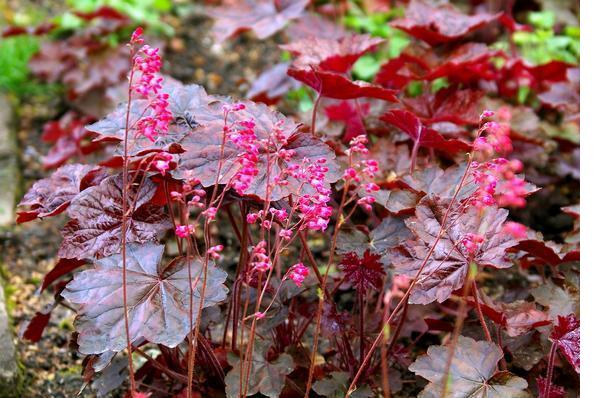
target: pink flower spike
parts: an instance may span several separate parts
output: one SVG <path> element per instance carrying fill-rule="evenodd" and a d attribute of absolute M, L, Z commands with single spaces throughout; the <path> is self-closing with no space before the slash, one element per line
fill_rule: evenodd
<path fill-rule="evenodd" d="M 142 36 L 144 32 L 142 27 L 137 27 L 133 32 L 131 36 L 130 43 L 133 44 L 143 44 L 144 40 Z"/>
<path fill-rule="evenodd" d="M 256 312 L 255 314 L 254 312 L 254 317 L 258 320 L 264 319 L 265 317 L 265 313 L 263 312 Z"/>

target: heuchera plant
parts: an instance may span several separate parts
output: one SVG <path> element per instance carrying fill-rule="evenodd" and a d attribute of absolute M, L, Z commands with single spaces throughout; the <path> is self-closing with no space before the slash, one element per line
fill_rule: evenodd
<path fill-rule="evenodd" d="M 67 213 L 57 264 L 44 278 L 40 290 L 54 289 L 56 303 L 39 312 L 22 330 L 23 338 L 38 341 L 56 305 L 65 305 L 77 312 L 75 324 L 78 351 L 85 356 L 83 378 L 94 387 L 119 384 L 128 379 L 129 397 L 244 397 L 260 393 L 269 397 L 348 396 L 493 397 L 560 397 L 577 386 L 579 368 L 578 269 L 578 230 L 574 230 L 563 244 L 544 240 L 541 234 L 511 219 L 510 210 L 526 207 L 528 197 L 540 189 L 522 175 L 533 167 L 524 159 L 524 150 L 543 141 L 512 121 L 521 117 L 516 104 L 518 87 L 526 85 L 541 98 L 538 105 L 571 123 L 579 121 L 566 97 L 578 91 L 575 66 L 559 62 L 536 66 L 477 41 L 477 33 L 501 21 L 510 30 L 515 21 L 509 13 L 491 12 L 466 15 L 449 5 L 438 7 L 411 0 L 404 18 L 390 23 L 415 38 L 399 57 L 389 60 L 370 83 L 353 80 L 350 70 L 356 61 L 384 40 L 337 30 L 325 18 L 302 12 L 308 2 L 245 1 L 206 10 L 216 19 L 215 34 L 220 41 L 248 29 L 263 39 L 283 28 L 288 20 L 298 19 L 289 29 L 293 41 L 280 46 L 291 53 L 294 60 L 269 72 L 253 90 L 271 105 L 300 82 L 315 91 L 313 111 L 304 125 L 262 103 L 210 95 L 199 85 L 186 85 L 160 74 L 162 62 L 158 49 L 147 45 L 141 27 L 134 31 L 128 44 L 127 101 L 85 129 L 95 135 L 94 143 L 114 143 L 114 155 L 98 164 L 67 164 L 34 185 L 22 200 L 19 223 Z M 47 135 L 62 137 L 60 129 L 82 129 L 74 120 L 69 127 L 58 123 Z M 408 85 L 420 84 L 419 95 L 407 95 Z M 564 210 L 578 218 L 577 207 Z M 342 121 L 344 131 L 330 130 Z M 446 88 L 434 88 L 441 77 Z"/>

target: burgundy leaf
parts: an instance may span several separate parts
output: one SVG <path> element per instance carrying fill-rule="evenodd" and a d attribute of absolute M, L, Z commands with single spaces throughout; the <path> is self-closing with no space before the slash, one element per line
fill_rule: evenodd
<path fill-rule="evenodd" d="M 205 14 L 215 19 L 215 21 L 212 31 L 217 42 L 222 42 L 237 33 L 248 30 L 252 30 L 260 40 L 264 39 L 272 35 L 284 27 L 288 21 L 297 18 L 301 15 L 309 0 L 282 0 L 278 1 L 270 0 L 239 0 L 237 1 L 231 1 L 219 7 L 207 7 L 203 10 Z"/>
<path fill-rule="evenodd" d="M 431 45 L 442 44 L 460 39 L 469 33 L 477 29 L 486 25 L 500 17 L 502 13 L 493 14 L 483 13 L 472 15 L 466 15 L 460 12 L 452 5 L 446 4 L 434 7 L 421 0 L 411 0 L 407 9 L 406 9 L 404 18 L 391 22 L 391 26 L 401 29 L 413 36 L 426 42 Z"/>
<path fill-rule="evenodd" d="M 391 102 L 397 102 L 396 91 L 391 89 L 386 89 L 379 86 L 360 81 L 352 81 L 342 74 L 332 72 L 316 70 L 311 68 L 298 69 L 294 68 L 290 68 L 287 73 L 294 78 L 304 83 L 315 90 L 319 95 L 330 98 L 341 99 L 352 99 L 364 97 L 380 99 Z"/>
<path fill-rule="evenodd" d="M 380 262 L 381 256 L 377 254 L 371 254 L 370 250 L 366 250 L 360 259 L 355 253 L 346 253 L 339 265 L 344 274 L 345 280 L 351 283 L 352 287 L 356 289 L 360 294 L 364 294 L 370 289 L 377 289 L 381 288 L 385 272 L 383 269 L 383 264 Z"/>
<path fill-rule="evenodd" d="M 434 94 L 424 94 L 420 96 L 412 98 L 405 98 L 401 101 L 405 107 L 421 119 L 425 124 L 429 125 L 439 122 L 451 122 L 460 125 L 478 124 L 479 120 L 479 116 L 483 108 L 480 101 L 484 94 L 483 92 L 474 90 L 443 89 Z"/>
<path fill-rule="evenodd" d="M 431 148 L 441 150 L 450 154 L 454 154 L 463 151 L 467 151 L 472 147 L 468 144 L 458 139 L 446 139 L 438 132 L 428 127 L 424 126 L 420 119 L 410 111 L 398 109 L 394 109 L 381 116 L 381 120 L 391 124 L 398 128 L 403 132 L 410 136 L 413 141 L 416 148 L 423 147 Z M 416 154 L 416 150 L 413 148 L 413 154 Z"/>
<path fill-rule="evenodd" d="M 287 144 L 283 145 L 277 144 L 277 148 L 263 149 L 259 157 L 258 172 L 246 193 L 262 198 L 266 197 L 267 160 L 271 163 L 269 179 L 271 187 L 270 199 L 276 201 L 293 193 L 297 194 L 302 185 L 301 194 L 311 192 L 311 187 L 286 174 L 287 185 L 273 185 L 273 178 L 286 169 L 290 163 L 300 164 L 304 158 L 311 160 L 322 158 L 328 159 L 325 165 L 330 169 L 326 174 L 326 182 L 332 183 L 338 180 L 340 175 L 333 151 L 324 143 L 309 133 L 297 131 L 298 127 L 296 123 L 264 105 L 248 101 L 242 101 L 246 109 L 229 113 L 227 121 L 230 126 L 240 121 L 252 119 L 256 123 L 254 131 L 258 139 L 274 141 L 273 133 L 278 129 L 287 140 Z M 223 106 L 232 103 L 229 99 L 212 97 L 213 101 L 204 108 L 195 110 L 191 113 L 196 121 L 201 126 L 185 137 L 181 142 L 186 152 L 181 154 L 179 166 L 173 173 L 176 178 L 199 178 L 203 186 L 211 186 L 216 183 L 221 155 L 224 121 Z M 239 149 L 231 140 L 225 139 L 219 184 L 226 184 L 233 178 L 241 166 L 238 160 Z M 281 149 L 294 150 L 293 154 L 288 161 L 276 156 L 275 152 Z"/>
<path fill-rule="evenodd" d="M 39 293 L 43 291 L 55 281 L 59 278 L 65 275 L 86 264 L 86 261 L 73 259 L 60 258 L 51 271 L 48 272 L 44 277 L 41 285 L 39 289 Z"/>
<path fill-rule="evenodd" d="M 506 372 L 497 372 L 497 364 L 503 356 L 502 349 L 495 344 L 485 341 L 476 341 L 468 337 L 459 336 L 455 350 L 451 353 L 451 349 L 443 346 L 430 346 L 427 351 L 427 355 L 422 355 L 408 369 L 431 382 L 419 396 L 424 397 L 441 397 L 445 389 L 444 383 L 448 358 L 452 355 L 451 365 L 448 373 L 449 386 L 446 397 L 453 398 L 502 398 L 511 397 L 515 398 L 528 396 L 523 390 L 527 388 L 527 382 L 523 379 Z"/>
<path fill-rule="evenodd" d="M 531 255 L 540 260 L 544 263 L 550 265 L 555 266 L 563 262 L 561 258 L 551 247 L 547 246 L 545 242 L 539 240 L 531 239 L 527 239 L 525 240 L 521 240 L 518 245 L 514 246 L 511 250 L 520 250 L 525 252 Z"/>
<path fill-rule="evenodd" d="M 119 251 L 121 243 L 122 205 L 122 178 L 119 174 L 102 181 L 100 185 L 89 188 L 77 196 L 72 202 L 67 214 L 73 219 L 67 223 L 62 231 L 64 238 L 58 253 L 59 257 L 82 259 L 96 257 L 106 257 Z M 156 191 L 155 184 L 146 179 L 142 186 L 132 187 L 128 192 L 128 208 L 134 208 L 127 227 L 126 243 L 141 243 L 157 240 L 161 233 L 170 227 L 170 221 L 161 207 L 149 203 Z"/>
<path fill-rule="evenodd" d="M 290 63 L 283 62 L 275 65 L 262 72 L 260 76 L 255 80 L 253 82 L 246 96 L 256 102 L 261 102 L 270 105 L 275 104 L 279 99 L 290 91 L 299 88 L 300 84 L 295 80 L 288 76 L 287 71 Z"/>
<path fill-rule="evenodd" d="M 366 132 L 363 122 L 363 118 L 369 113 L 369 104 L 367 103 L 361 104 L 357 106 L 349 101 L 342 101 L 338 103 L 330 105 L 324 108 L 326 114 L 329 120 L 343 122 L 345 126 L 345 132 L 342 141 L 347 143 L 354 138 Z"/>
<path fill-rule="evenodd" d="M 34 343 L 38 342 L 41 338 L 42 334 L 49 322 L 51 315 L 52 311 L 56 308 L 56 301 L 45 306 L 43 310 L 36 312 L 33 318 L 21 325 L 19 332 L 19 337 Z"/>
<path fill-rule="evenodd" d="M 462 287 L 472 262 L 480 266 L 490 266 L 496 268 L 508 268 L 513 264 L 505 258 L 505 250 L 515 245 L 517 241 L 502 232 L 503 223 L 508 215 L 508 210 L 489 207 L 481 211 L 472 207 L 463 212 L 458 209 L 451 209 L 446 224 L 446 231 L 442 236 L 427 261 L 408 302 L 418 304 L 427 304 L 434 301 L 443 302 L 451 295 L 453 291 Z M 441 228 L 441 222 L 448 208 L 449 200 L 444 200 L 434 197 L 424 197 L 416 208 L 415 216 L 406 220 L 406 224 L 415 236 L 415 240 L 409 240 L 403 244 L 409 255 L 398 254 L 392 261 L 398 274 L 414 277 L 423 263 Z M 483 236 L 483 241 L 474 254 L 470 255 L 461 242 L 469 233 Z"/>
<path fill-rule="evenodd" d="M 55 171 L 50 177 L 37 181 L 30 189 L 19 204 L 19 206 L 28 206 L 29 210 L 17 212 L 17 222 L 20 223 L 29 221 L 36 218 L 42 218 L 57 215 L 64 211 L 69 205 L 72 199 L 82 190 L 87 187 L 81 185 L 85 177 L 91 173 L 99 170 L 98 166 L 77 164 L 70 164 L 62 167 Z"/>
<path fill-rule="evenodd" d="M 460 46 L 445 57 L 439 58 L 437 62 L 432 65 L 430 73 L 426 77 L 427 80 L 434 80 L 438 78 L 444 77 L 453 82 L 467 85 L 476 82 L 481 79 L 488 80 L 494 80 L 497 76 L 490 59 L 501 54 L 499 51 L 489 49 L 485 44 L 471 42 Z"/>
<path fill-rule="evenodd" d="M 410 82 L 414 80 L 421 80 L 426 77 L 430 70 L 430 65 L 420 57 L 411 55 L 403 52 L 401 55 L 388 61 L 387 63 L 383 64 L 375 77 L 375 82 L 387 88 L 398 89 L 398 90 L 402 89 Z"/>
<path fill-rule="evenodd" d="M 580 373 L 580 323 L 574 314 L 570 314 L 568 317 L 558 316 L 558 324 L 554 327 L 550 336 L 551 340 L 556 343 L 561 352 L 577 373 Z"/>
<path fill-rule="evenodd" d="M 546 313 L 542 311 L 538 310 L 534 302 L 528 302 L 520 300 L 511 303 L 493 302 L 488 298 L 484 296 L 484 303 L 481 303 L 482 310 L 491 320 L 505 328 L 509 336 L 514 337 L 524 334 L 534 328 L 547 325 L 551 323 Z"/>
<path fill-rule="evenodd" d="M 556 385 L 551 383 L 550 387 L 549 392 L 548 398 L 563 398 L 565 395 L 565 391 L 563 387 Z M 546 388 L 546 378 L 542 377 L 543 376 L 539 376 L 535 379 L 537 384 L 540 398 L 543 398 L 543 394 Z"/>
<path fill-rule="evenodd" d="M 199 308 L 204 278 L 202 261 L 198 258 L 189 261 L 182 257 L 177 258 L 167 265 L 161 265 L 164 246 L 147 243 L 142 245 L 136 244 L 127 244 L 127 303 L 129 314 L 129 325 L 131 340 L 145 339 L 154 343 L 173 347 L 182 342 L 191 329 L 189 317 L 190 307 L 190 288 L 188 276 L 188 264 L 193 282 L 193 306 L 192 311 L 195 317 Z M 97 354 L 107 351 L 120 351 L 126 347 L 124 326 L 122 276 L 123 268 L 121 253 L 97 261 L 94 268 L 77 273 L 61 295 L 78 306 L 78 315 L 75 322 L 75 327 L 78 332 L 79 351 L 85 354 Z M 204 307 L 214 306 L 226 298 L 227 288 L 222 284 L 226 281 L 227 274 L 210 263 L 208 270 Z"/>
<path fill-rule="evenodd" d="M 283 49 L 299 57 L 293 63 L 292 67 L 299 69 L 304 69 L 312 67 L 319 68 L 320 70 L 341 73 L 347 73 L 361 56 L 368 52 L 375 50 L 377 46 L 385 40 L 372 37 L 369 34 L 346 36 L 338 39 L 310 37 L 292 42 L 292 43 L 279 46 Z"/>
<path fill-rule="evenodd" d="M 84 126 L 94 120 L 92 117 L 78 117 L 75 112 L 70 111 L 66 113 L 58 121 L 51 121 L 45 124 L 43 133 L 41 138 L 45 141 L 55 143 L 43 159 L 43 165 L 46 169 L 58 167 L 77 155 L 81 157 L 102 148 L 98 143 L 87 143 L 83 140 L 93 135 Z"/>

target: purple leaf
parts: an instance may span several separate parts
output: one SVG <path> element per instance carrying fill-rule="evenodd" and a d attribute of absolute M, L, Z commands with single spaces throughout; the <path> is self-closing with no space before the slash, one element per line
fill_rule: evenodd
<path fill-rule="evenodd" d="M 184 257 L 180 257 L 165 265 L 161 264 L 164 246 L 147 243 L 142 245 L 136 244 L 127 244 L 127 261 L 126 270 L 130 336 L 132 341 L 143 338 L 151 342 L 173 347 L 181 343 L 191 329 L 189 320 L 190 304 L 190 289 L 188 275 L 188 263 L 191 270 L 193 285 L 193 306 L 194 322 L 200 303 L 204 271 L 202 261 L 198 258 L 189 261 Z M 89 354 L 97 354 L 107 351 L 120 351 L 126 347 L 124 327 L 122 278 L 123 268 L 121 253 L 96 261 L 94 268 L 77 273 L 61 295 L 78 306 L 78 316 L 75 322 L 75 328 L 79 333 L 78 340 L 80 353 Z M 209 263 L 204 307 L 214 306 L 226 298 L 227 288 L 223 285 L 228 274 Z"/>

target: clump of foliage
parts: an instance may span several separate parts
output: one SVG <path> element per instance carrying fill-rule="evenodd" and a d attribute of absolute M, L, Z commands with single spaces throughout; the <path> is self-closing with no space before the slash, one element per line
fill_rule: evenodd
<path fill-rule="evenodd" d="M 250 90 L 256 102 L 211 95 L 198 85 L 187 85 L 160 74 L 162 62 L 158 49 L 146 44 L 141 28 L 135 29 L 126 48 L 126 101 L 86 128 L 95 143 L 113 143 L 114 153 L 99 163 L 68 163 L 33 185 L 21 202 L 20 223 L 67 213 L 57 264 L 43 279 L 40 291 L 52 290 L 57 301 L 21 328 L 25 339 L 39 339 L 54 307 L 62 304 L 76 311 L 77 348 L 85 357 L 84 379 L 101 394 L 129 379 L 129 397 L 262 396 L 390 397 L 395 396 L 442 397 L 561 397 L 579 387 L 579 242 L 577 225 L 558 231 L 559 242 L 546 239 L 523 214 L 534 211 L 527 204 L 557 185 L 576 189 L 578 146 L 555 132 L 564 128 L 578 132 L 578 66 L 557 60 L 535 66 L 478 38 L 505 40 L 517 26 L 509 12 L 478 9 L 467 14 L 450 5 L 435 6 L 414 0 L 388 25 L 413 37 L 405 49 L 382 64 L 370 83 L 352 78 L 353 65 L 383 44 L 386 38 L 347 32 L 328 19 L 328 4 L 306 11 L 307 1 L 244 1 L 204 9 L 215 21 L 214 35 L 220 42 L 247 30 L 264 39 L 285 28 L 290 62 L 267 70 Z M 298 115 L 282 115 L 271 106 L 299 84 L 314 92 L 312 112 L 302 125 Z M 562 206 L 566 216 L 578 220 L 577 197 Z M 519 99 L 519 88 L 527 87 L 531 96 Z M 444 79 L 443 90 L 433 83 Z M 417 81 L 419 93 L 409 89 Z"/>

